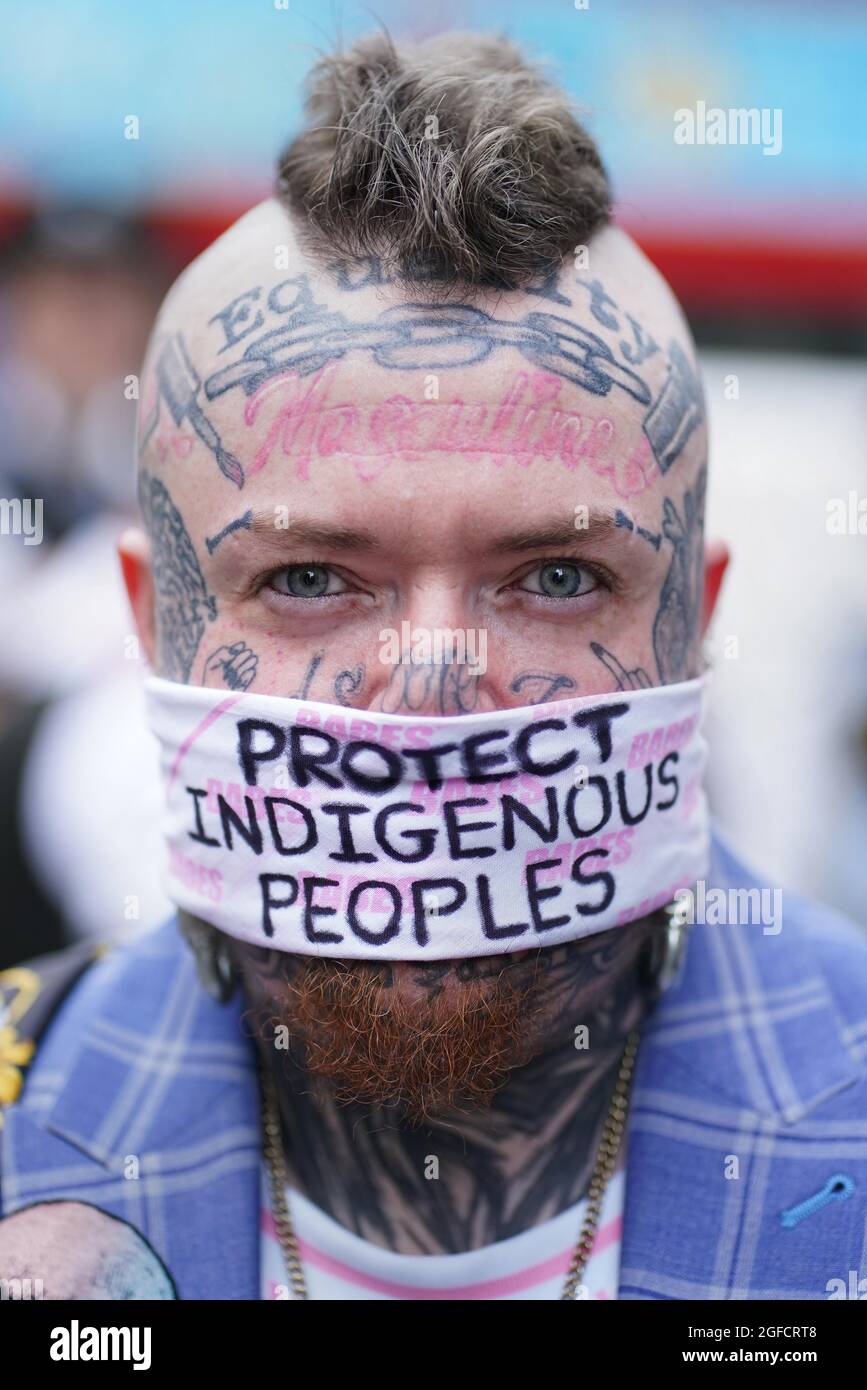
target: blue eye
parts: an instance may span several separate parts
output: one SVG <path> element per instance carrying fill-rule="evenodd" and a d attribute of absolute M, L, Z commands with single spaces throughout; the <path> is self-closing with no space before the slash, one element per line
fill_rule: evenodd
<path fill-rule="evenodd" d="M 594 591 L 598 586 L 598 581 L 591 571 L 585 567 L 563 562 L 547 562 L 525 576 L 521 586 L 527 592 L 535 593 L 550 598 L 573 598 Z"/>
<path fill-rule="evenodd" d="M 342 579 L 328 567 L 316 564 L 290 566 L 275 573 L 269 581 L 271 586 L 276 592 L 288 597 L 317 599 L 346 591 Z"/>

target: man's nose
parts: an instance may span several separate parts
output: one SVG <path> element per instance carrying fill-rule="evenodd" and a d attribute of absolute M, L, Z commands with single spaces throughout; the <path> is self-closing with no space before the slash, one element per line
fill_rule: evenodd
<path fill-rule="evenodd" d="M 408 590 L 401 617 L 410 629 L 420 633 L 453 630 L 468 631 L 472 616 L 467 596 L 460 580 L 438 574 L 434 575 L 422 575 L 414 579 Z"/>
<path fill-rule="evenodd" d="M 397 620 L 397 628 L 381 629 L 369 707 L 395 713 L 416 713 L 437 716 L 492 710 L 499 706 L 487 678 L 488 632 L 474 623 L 471 608 L 459 582 L 438 576 L 414 580 Z"/>

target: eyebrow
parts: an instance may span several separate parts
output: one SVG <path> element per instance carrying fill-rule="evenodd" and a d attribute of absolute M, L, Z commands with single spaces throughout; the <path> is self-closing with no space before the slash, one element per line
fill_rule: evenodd
<path fill-rule="evenodd" d="M 312 545 L 357 552 L 368 551 L 376 548 L 377 542 L 373 534 L 367 530 L 328 525 L 320 522 L 290 520 L 287 527 L 276 527 L 273 511 L 254 512 L 248 530 L 256 536 L 274 539 L 280 543 L 301 541 Z"/>
<path fill-rule="evenodd" d="M 554 547 L 596 542 L 610 537 L 622 527 L 614 513 L 596 510 L 589 512 L 586 525 L 576 526 L 576 518 L 558 516 L 531 528 L 512 531 L 495 538 L 485 549 L 492 554 L 517 553 Z M 301 543 L 345 552 L 362 553 L 374 551 L 381 545 L 372 531 L 328 524 L 309 520 L 290 521 L 287 527 L 276 527 L 273 511 L 254 512 L 244 530 L 256 537 L 270 540 L 284 548 L 288 544 Z"/>
<path fill-rule="evenodd" d="M 589 511 L 586 524 L 577 527 L 577 515 L 568 519 L 555 518 L 530 529 L 511 532 L 499 537 L 489 548 L 492 553 L 517 552 L 585 542 L 591 543 L 608 538 L 621 527 L 613 513 L 598 511 Z"/>

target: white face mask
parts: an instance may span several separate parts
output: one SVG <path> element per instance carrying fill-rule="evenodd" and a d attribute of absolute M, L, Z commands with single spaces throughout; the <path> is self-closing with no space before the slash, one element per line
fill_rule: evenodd
<path fill-rule="evenodd" d="M 229 693 L 152 678 L 145 682 L 151 723 L 161 745 L 167 799 L 168 893 L 178 905 L 241 941 L 294 953 L 356 959 L 425 960 L 482 956 L 574 940 L 643 917 L 706 874 L 709 854 L 708 812 L 702 782 L 707 747 L 700 731 L 706 677 L 673 685 L 454 717 L 396 715 L 253 693 Z"/>

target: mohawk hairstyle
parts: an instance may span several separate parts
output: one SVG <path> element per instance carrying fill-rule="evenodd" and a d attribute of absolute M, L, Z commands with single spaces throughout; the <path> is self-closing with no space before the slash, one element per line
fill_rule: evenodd
<path fill-rule="evenodd" d="M 487 35 L 455 33 L 397 47 L 386 33 L 368 37 L 318 62 L 307 77 L 307 126 L 286 147 L 279 158 L 275 194 L 299 221 L 307 248 L 318 257 L 378 258 L 391 275 L 411 285 L 424 281 L 513 290 L 556 268 L 611 217 L 611 191 L 597 148 L 572 111 L 568 98 L 525 59 L 509 40 Z"/>

